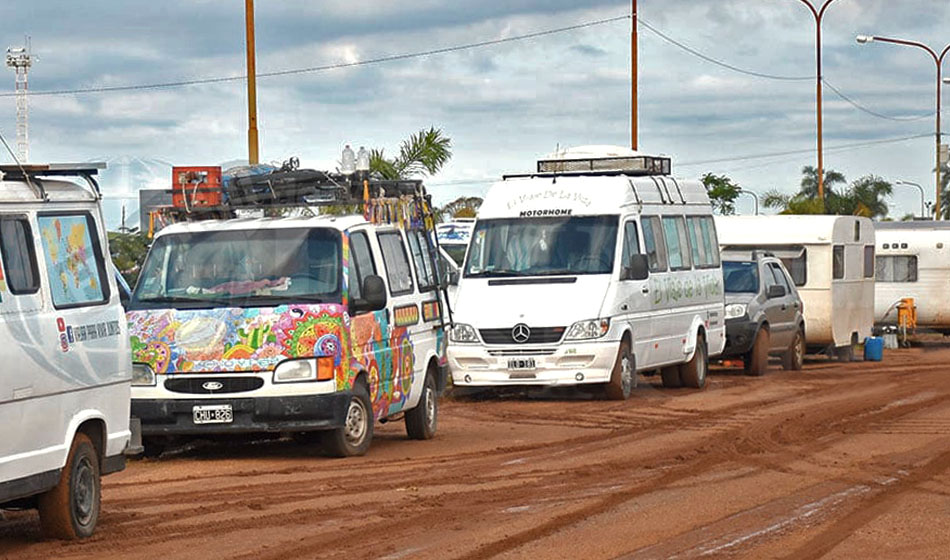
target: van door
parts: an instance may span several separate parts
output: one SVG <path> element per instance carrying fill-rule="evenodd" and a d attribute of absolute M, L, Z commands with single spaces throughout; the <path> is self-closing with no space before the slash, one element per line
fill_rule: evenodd
<path fill-rule="evenodd" d="M 439 335 L 442 324 L 443 303 L 440 291 L 435 249 L 429 236 L 424 230 L 409 230 L 405 232 L 408 240 L 420 298 L 419 303 L 422 318 L 415 324 L 410 326 L 411 351 L 414 355 L 413 377 L 410 381 L 413 385 L 411 389 L 407 406 L 415 406 L 421 393 L 426 374 L 427 356 L 438 355 Z"/>
<path fill-rule="evenodd" d="M 368 235 L 365 231 L 349 232 L 348 239 L 350 254 L 347 271 L 349 306 L 351 321 L 350 334 L 351 352 L 356 360 L 363 365 L 369 375 L 369 389 L 375 417 L 378 418 L 387 412 L 388 402 L 382 402 L 382 396 L 392 394 L 391 352 L 388 335 L 390 312 L 387 308 L 374 311 L 366 311 L 360 308 L 363 282 L 371 275 L 385 276 L 378 267 Z"/>
<path fill-rule="evenodd" d="M 655 355 L 650 349 L 654 343 L 651 312 L 650 281 L 625 279 L 624 272 L 628 266 L 632 255 L 641 254 L 639 230 L 637 220 L 631 219 L 623 222 L 621 248 L 618 270 L 619 281 L 617 287 L 617 319 L 629 324 L 633 332 L 632 340 L 637 370 L 652 368 Z"/>
<path fill-rule="evenodd" d="M 668 282 L 670 278 L 667 261 L 667 253 L 660 218 L 656 216 L 643 216 L 641 220 L 641 229 L 645 254 L 647 255 L 650 273 L 649 284 L 650 318 L 650 339 L 644 355 L 646 362 L 652 365 L 657 365 L 666 361 L 662 342 L 672 333 L 668 287 Z"/>
<path fill-rule="evenodd" d="M 691 277 L 692 265 L 684 216 L 662 216 L 663 233 L 670 272 L 666 285 L 666 301 L 667 313 L 664 314 L 666 327 L 661 344 L 666 362 L 684 361 L 683 349 L 685 345 L 682 341 L 687 338 L 694 316 L 690 301 L 693 297 Z"/>
<path fill-rule="evenodd" d="M 384 397 L 389 402 L 387 415 L 391 415 L 405 408 L 411 390 L 416 368 L 411 327 L 418 327 L 421 320 L 421 312 L 402 231 L 397 230 L 377 232 L 377 237 L 381 251 L 389 287 L 390 295 L 387 307 L 391 313 L 387 331 L 384 335 L 388 337 L 391 355 L 388 366 L 391 392 Z"/>

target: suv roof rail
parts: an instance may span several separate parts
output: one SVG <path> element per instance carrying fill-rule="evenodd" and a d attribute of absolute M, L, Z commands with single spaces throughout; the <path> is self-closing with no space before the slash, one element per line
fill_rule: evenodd
<path fill-rule="evenodd" d="M 15 180 L 24 180 L 37 190 L 38 197 L 45 201 L 49 199 L 39 177 L 80 177 L 86 180 L 96 197 L 101 199 L 102 195 L 98 183 L 94 177 L 101 170 L 106 168 L 106 162 L 89 162 L 85 163 L 60 163 L 38 164 L 6 164 L 0 165 L 0 176 L 6 179 Z"/>

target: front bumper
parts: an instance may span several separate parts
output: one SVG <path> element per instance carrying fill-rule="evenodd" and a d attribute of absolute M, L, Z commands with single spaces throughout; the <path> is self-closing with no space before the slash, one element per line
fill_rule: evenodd
<path fill-rule="evenodd" d="M 555 346 L 548 345 L 530 346 L 488 346 L 480 344 L 450 344 L 448 350 L 449 361 L 454 386 L 522 386 L 526 385 L 551 386 L 602 383 L 609 381 L 619 350 L 620 341 L 597 341 L 562 344 Z M 509 370 L 509 360 L 521 360 L 534 359 L 535 368 L 528 370 Z"/>
<path fill-rule="evenodd" d="M 726 344 L 721 356 L 724 358 L 746 355 L 752 348 L 758 328 L 758 324 L 751 321 L 747 318 L 738 318 L 725 320 L 726 332 Z"/>
<path fill-rule="evenodd" d="M 342 426 L 352 393 L 347 391 L 328 394 L 284 397 L 181 399 L 133 399 L 131 405 L 131 415 L 141 421 L 141 433 L 146 436 L 165 435 L 282 432 L 326 430 Z M 193 417 L 193 406 L 231 404 L 233 412 L 233 421 L 229 423 L 195 424 Z"/>

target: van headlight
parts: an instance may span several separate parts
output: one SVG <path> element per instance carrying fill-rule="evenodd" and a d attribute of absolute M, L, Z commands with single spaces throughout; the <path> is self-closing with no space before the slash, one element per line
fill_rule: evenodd
<path fill-rule="evenodd" d="M 456 343 L 478 343 L 479 341 L 478 336 L 475 330 L 472 326 L 465 324 L 457 323 L 450 329 L 450 341 Z"/>
<path fill-rule="evenodd" d="M 747 304 L 731 304 L 726 306 L 725 307 L 725 319 L 731 319 L 738 318 L 746 315 L 747 311 Z"/>
<path fill-rule="evenodd" d="M 565 340 L 587 340 L 600 338 L 607 334 L 610 323 L 609 319 L 595 319 L 576 322 L 568 329 Z"/>
<path fill-rule="evenodd" d="M 273 378 L 273 383 L 282 383 L 324 381 L 333 380 L 335 371 L 335 358 L 330 356 L 316 358 L 292 360 L 287 360 L 278 364 L 274 371 Z"/>
<path fill-rule="evenodd" d="M 132 370 L 132 386 L 156 386 L 156 376 L 154 370 L 148 364 L 140 363 L 133 363 Z"/>

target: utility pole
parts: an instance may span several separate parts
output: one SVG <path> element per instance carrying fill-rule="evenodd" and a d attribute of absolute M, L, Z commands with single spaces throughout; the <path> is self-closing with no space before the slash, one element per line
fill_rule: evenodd
<path fill-rule="evenodd" d="M 248 156 L 249 164 L 254 165 L 259 163 L 258 131 L 257 124 L 256 81 L 256 70 L 254 16 L 254 5 L 253 0 L 245 0 L 246 8 L 246 30 L 247 64 L 248 106 Z"/>
<path fill-rule="evenodd" d="M 637 0 L 631 0 L 631 17 L 632 21 L 631 42 L 632 93 L 631 144 L 634 151 L 638 150 L 638 25 Z"/>
<path fill-rule="evenodd" d="M 15 84 L 17 118 L 16 125 L 17 156 L 21 164 L 29 161 L 29 133 L 28 118 L 29 114 L 28 95 L 28 76 L 29 70 L 36 57 L 31 54 L 30 40 L 27 36 L 25 47 L 8 47 L 6 54 L 6 65 L 14 70 L 16 75 Z"/>

